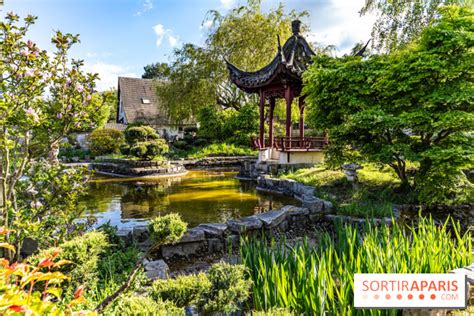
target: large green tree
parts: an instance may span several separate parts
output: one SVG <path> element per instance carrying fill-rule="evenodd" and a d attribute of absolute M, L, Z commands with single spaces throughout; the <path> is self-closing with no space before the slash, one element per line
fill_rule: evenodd
<path fill-rule="evenodd" d="M 473 78 L 474 10 L 470 7 L 447 6 L 440 9 L 441 16 L 434 25 L 425 29 L 418 41 L 397 52 L 381 55 L 373 55 L 366 59 L 350 56 L 339 58 L 319 56 L 309 71 L 305 74 L 307 101 L 310 112 L 309 120 L 313 125 L 330 131 L 331 144 L 328 153 L 329 161 L 334 164 L 357 159 L 388 165 L 394 169 L 405 188 L 414 187 L 421 201 L 434 203 L 449 202 L 461 191 L 460 182 L 463 177 L 462 169 L 473 166 L 473 150 L 472 135 L 474 128 L 473 99 L 474 95 Z M 410 162 L 415 169 L 409 171 Z"/>
<path fill-rule="evenodd" d="M 203 25 L 210 26 L 204 46 L 185 44 L 175 51 L 168 82 L 159 86 L 158 91 L 159 96 L 172 117 L 177 120 L 185 119 L 196 115 L 202 108 L 211 107 L 223 109 L 232 108 L 238 110 L 245 104 L 256 101 L 254 96 L 246 95 L 229 82 L 225 59 L 244 69 L 251 71 L 259 69 L 271 61 L 277 50 L 277 35 L 284 40 L 291 35 L 291 20 L 305 16 L 306 12 L 292 11 L 286 14 L 283 5 L 266 12 L 262 11 L 260 0 L 250 0 L 246 5 L 230 10 L 225 16 L 216 11 L 209 11 Z"/>
<path fill-rule="evenodd" d="M 461 4 L 472 0 L 415 0 L 411 1 L 375 0 L 365 0 L 365 3 L 360 12 L 363 15 L 370 13 L 378 15 L 373 27 L 372 32 L 372 36 L 374 40 L 373 45 L 377 49 L 385 51 L 391 51 L 408 43 L 419 36 L 425 27 L 429 25 L 438 17 L 438 13 L 437 9 L 441 6 L 452 4 Z"/>

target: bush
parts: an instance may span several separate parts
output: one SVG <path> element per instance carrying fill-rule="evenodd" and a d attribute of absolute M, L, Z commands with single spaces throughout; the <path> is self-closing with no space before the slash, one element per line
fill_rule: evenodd
<path fill-rule="evenodd" d="M 211 289 L 206 293 L 204 293 L 203 299 L 199 302 L 198 307 L 207 313 L 221 312 L 230 313 L 237 311 L 239 309 L 239 305 L 247 300 L 250 294 L 250 289 L 253 282 L 245 278 L 247 269 L 242 265 L 233 265 L 222 262 L 223 263 L 214 264 L 210 269 L 208 273 L 208 277 L 211 284 Z"/>
<path fill-rule="evenodd" d="M 174 316 L 185 315 L 184 309 L 176 307 L 172 302 L 155 301 L 149 297 L 139 296 L 129 296 L 119 300 L 114 314 L 119 315 L 146 315 L 165 316 L 172 315 Z"/>
<path fill-rule="evenodd" d="M 92 231 L 65 242 L 59 246 L 40 251 L 38 255 L 31 258 L 30 261 L 33 262 L 38 261 L 38 258 L 45 257 L 59 251 L 59 254 L 55 257 L 59 260 L 67 260 L 75 263 L 72 265 L 66 265 L 61 268 L 61 271 L 71 277 L 70 283 L 74 285 L 85 284 L 89 286 L 97 281 L 98 269 L 98 264 L 100 256 L 109 246 L 109 242 L 105 233 L 98 231 Z"/>
<path fill-rule="evenodd" d="M 187 275 L 179 276 L 175 279 L 159 280 L 154 281 L 152 287 L 151 295 L 156 300 L 171 301 L 179 307 L 184 307 L 191 304 L 195 304 L 199 302 L 203 295 L 209 291 L 211 287 L 211 283 L 204 272 L 196 275 Z"/>
<path fill-rule="evenodd" d="M 146 142 L 151 140 L 155 140 L 160 138 L 156 131 L 151 127 L 149 126 L 134 126 L 136 127 L 131 127 L 126 129 L 125 132 L 125 138 L 127 142 L 130 146 L 138 142 Z"/>
<path fill-rule="evenodd" d="M 180 239 L 186 230 L 188 224 L 182 220 L 180 215 L 175 213 L 171 213 L 164 216 L 160 216 L 155 218 L 150 221 L 149 227 L 150 235 L 152 239 L 155 243 L 162 244 L 174 243 Z"/>
<path fill-rule="evenodd" d="M 152 141 L 135 143 L 130 149 L 130 154 L 138 158 L 145 160 L 151 160 L 164 154 L 168 152 L 169 148 L 165 140 L 161 139 Z"/>
<path fill-rule="evenodd" d="M 116 129 L 104 128 L 102 129 L 96 129 L 90 134 L 88 139 L 90 143 L 90 148 L 93 155 L 97 156 L 111 154 L 115 154 L 120 153 L 120 148 L 125 142 L 124 133 Z"/>
<path fill-rule="evenodd" d="M 187 142 L 185 141 L 177 141 L 173 143 L 173 147 L 179 149 L 185 150 L 188 149 L 189 146 Z"/>

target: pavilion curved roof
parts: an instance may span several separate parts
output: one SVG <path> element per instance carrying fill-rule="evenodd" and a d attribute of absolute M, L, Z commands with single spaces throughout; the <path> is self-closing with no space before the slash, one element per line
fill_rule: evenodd
<path fill-rule="evenodd" d="M 293 21 L 293 34 L 281 48 L 279 37 L 278 40 L 278 51 L 276 55 L 270 63 L 264 67 L 254 72 L 248 72 L 240 69 L 226 60 L 227 66 L 230 76 L 231 81 L 244 91 L 251 93 L 257 92 L 263 87 L 292 81 L 301 84 L 303 72 L 307 70 L 308 66 L 312 61 L 312 58 L 315 54 L 305 39 L 300 34 L 299 25 L 300 27 L 300 21 Z"/>

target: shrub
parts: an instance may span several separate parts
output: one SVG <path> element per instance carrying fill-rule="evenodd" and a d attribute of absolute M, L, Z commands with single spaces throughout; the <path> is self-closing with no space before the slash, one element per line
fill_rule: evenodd
<path fill-rule="evenodd" d="M 246 280 L 245 276 L 247 269 L 242 265 L 233 265 L 222 262 L 223 263 L 214 264 L 210 269 L 208 273 L 208 277 L 211 284 L 210 290 L 204 294 L 203 299 L 199 302 L 198 307 L 207 313 L 221 312 L 230 313 L 237 311 L 240 304 L 247 300 L 250 294 L 250 290 L 252 283 L 250 280 Z"/>
<path fill-rule="evenodd" d="M 200 273 L 195 275 L 187 275 L 179 276 L 175 279 L 159 280 L 154 281 L 152 287 L 151 295 L 156 300 L 171 301 L 179 307 L 184 307 L 191 304 L 196 304 L 202 297 L 206 293 L 211 289 L 211 283 L 205 273 Z"/>
<path fill-rule="evenodd" d="M 71 278 L 70 282 L 74 285 L 87 283 L 89 285 L 97 281 L 98 269 L 98 263 L 100 255 L 109 247 L 109 242 L 105 233 L 98 231 L 92 231 L 80 236 L 76 237 L 64 243 L 57 247 L 51 248 L 41 251 L 38 255 L 31 258 L 30 261 L 35 262 L 40 258 L 49 256 L 54 253 L 58 252 L 60 253 L 56 256 L 58 260 L 67 260 L 75 263 L 72 265 L 66 265 L 61 268 L 61 272 L 68 274 Z"/>
<path fill-rule="evenodd" d="M 180 215 L 175 213 L 171 213 L 164 216 L 160 216 L 155 218 L 150 221 L 149 228 L 150 234 L 152 239 L 155 243 L 162 244 L 173 243 L 179 240 L 185 232 L 187 227 L 187 223 L 182 220 Z"/>
<path fill-rule="evenodd" d="M 285 308 L 272 308 L 267 311 L 256 311 L 252 312 L 252 316 L 290 316 L 294 315 L 291 311 Z"/>
<path fill-rule="evenodd" d="M 176 307 L 173 303 L 170 302 L 156 301 L 148 297 L 142 296 L 129 296 L 119 300 L 114 314 L 119 315 L 146 315 L 165 316 L 172 315 L 174 316 L 185 315 L 184 309 Z"/>
<path fill-rule="evenodd" d="M 156 131 L 151 127 L 149 126 L 134 126 L 136 127 L 131 127 L 126 129 L 125 132 L 125 138 L 128 144 L 132 145 L 138 142 L 144 142 L 152 140 L 155 140 L 160 138 Z"/>
<path fill-rule="evenodd" d="M 173 147 L 175 148 L 182 149 L 188 149 L 188 147 L 189 147 L 187 142 L 185 141 L 177 141 L 173 143 Z"/>
<path fill-rule="evenodd" d="M 120 148 L 125 142 L 124 133 L 116 129 L 104 128 L 94 130 L 89 136 L 90 148 L 93 155 L 98 156 L 103 155 L 120 153 Z"/>

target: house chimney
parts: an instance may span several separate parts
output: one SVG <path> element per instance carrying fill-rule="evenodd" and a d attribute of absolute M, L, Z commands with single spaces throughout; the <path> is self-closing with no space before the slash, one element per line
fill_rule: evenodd
<path fill-rule="evenodd" d="M 293 22 L 292 20 L 292 31 L 294 35 L 299 35 L 300 31 L 301 23 L 302 22 L 298 20 L 294 20 Z"/>

